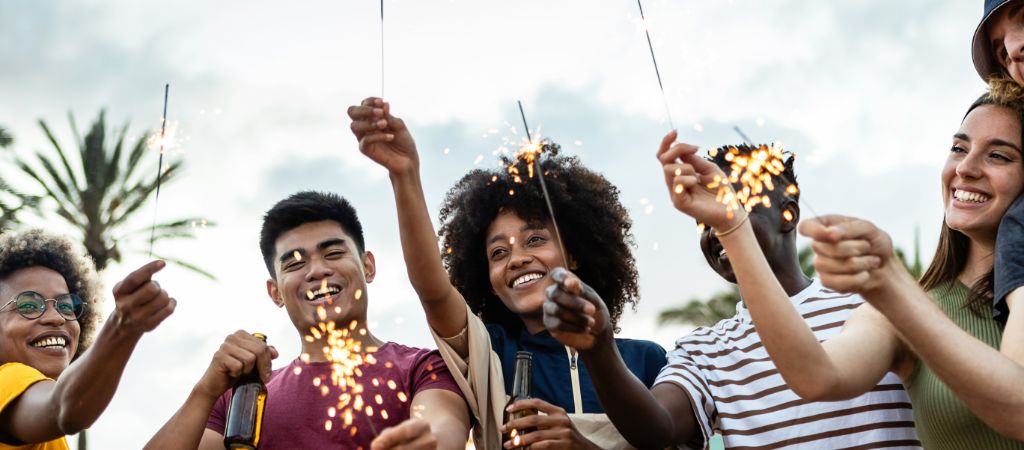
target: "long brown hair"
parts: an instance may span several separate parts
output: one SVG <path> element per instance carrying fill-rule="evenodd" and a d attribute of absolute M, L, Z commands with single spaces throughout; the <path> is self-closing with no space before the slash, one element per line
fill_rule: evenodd
<path fill-rule="evenodd" d="M 919 281 L 925 292 L 944 286 L 949 290 L 965 268 L 970 247 L 970 238 L 962 232 L 950 228 L 943 217 L 938 246 L 929 266 Z M 1016 113 L 1022 130 L 1021 142 L 1024 142 L 1024 107 L 1022 103 L 1024 92 L 1015 82 L 994 77 L 990 83 L 991 90 L 977 99 L 966 112 L 964 118 L 978 107 L 985 105 L 994 105 L 1008 108 Z M 971 286 L 967 302 L 962 306 L 983 317 L 991 317 L 990 307 L 993 298 L 994 280 L 994 269 L 991 269 Z"/>

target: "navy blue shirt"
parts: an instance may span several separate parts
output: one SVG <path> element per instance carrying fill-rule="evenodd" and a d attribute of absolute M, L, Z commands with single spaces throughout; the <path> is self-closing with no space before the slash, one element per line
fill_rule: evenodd
<path fill-rule="evenodd" d="M 518 336 L 512 336 L 500 325 L 486 324 L 493 350 L 500 357 L 506 393 L 510 395 L 514 376 L 516 351 L 528 351 L 532 353 L 532 396 L 560 407 L 571 413 L 575 411 L 570 367 L 574 362 L 578 370 L 583 413 L 603 413 L 588 373 L 581 361 L 571 361 L 565 347 L 551 336 L 547 329 L 534 335 L 523 329 Z M 621 355 L 630 371 L 650 389 L 661 368 L 666 365 L 666 351 L 659 345 L 650 341 L 615 338 L 615 342 Z"/>
<path fill-rule="evenodd" d="M 1024 244 L 1024 194 L 1017 198 L 1004 215 L 998 228 L 994 267 L 994 295 L 993 316 L 996 320 L 1005 324 L 1009 314 L 1008 307 L 1005 301 L 1006 296 L 1015 289 L 1024 285 Z"/>

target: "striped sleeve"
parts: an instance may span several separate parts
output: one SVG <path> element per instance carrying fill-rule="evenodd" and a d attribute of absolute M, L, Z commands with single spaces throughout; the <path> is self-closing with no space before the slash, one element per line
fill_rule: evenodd
<path fill-rule="evenodd" d="M 713 433 L 714 421 L 717 416 L 716 406 L 706 379 L 696 363 L 684 349 L 678 347 L 666 355 L 668 364 L 659 373 L 654 384 L 669 383 L 683 390 L 688 396 L 697 422 L 701 429 L 701 436 L 696 437 L 682 448 L 703 449 Z"/>

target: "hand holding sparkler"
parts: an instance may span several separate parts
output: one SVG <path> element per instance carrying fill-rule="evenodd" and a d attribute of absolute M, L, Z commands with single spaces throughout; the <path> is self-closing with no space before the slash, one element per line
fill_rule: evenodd
<path fill-rule="evenodd" d="M 814 239 L 811 245 L 816 255 L 814 266 L 823 285 L 831 289 L 843 292 L 854 292 L 862 294 L 866 300 L 873 295 L 864 295 L 885 285 L 898 276 L 906 275 L 906 271 L 895 255 L 890 236 L 870 222 L 855 218 L 836 215 L 828 215 L 800 223 L 799 230 L 802 235 Z"/>
<path fill-rule="evenodd" d="M 735 199 L 735 194 L 729 186 L 726 176 L 719 167 L 697 155 L 698 147 L 683 143 L 673 144 L 677 136 L 677 132 L 671 131 L 663 138 L 657 154 L 673 204 L 678 210 L 717 230 L 721 234 L 727 234 L 740 225 L 746 218 L 746 212 Z M 725 190 L 710 188 L 719 183 L 724 183 Z"/>
<path fill-rule="evenodd" d="M 213 357 L 209 366 L 200 381 L 196 384 L 195 391 L 201 393 L 211 399 L 216 399 L 229 389 L 237 378 L 249 372 L 255 367 L 258 371 L 261 379 L 265 383 L 269 380 L 271 373 L 271 360 L 278 358 L 278 351 L 273 347 L 249 333 L 239 330 L 226 337 L 224 341 Z"/>
<path fill-rule="evenodd" d="M 371 97 L 366 99 L 359 105 L 350 106 L 347 113 L 352 120 L 350 127 L 353 133 L 359 141 L 359 148 L 362 153 L 388 170 L 392 174 L 405 173 L 418 170 L 419 166 L 418 154 L 415 143 L 403 120 L 390 115 L 390 104 L 378 97 Z"/>
<path fill-rule="evenodd" d="M 595 290 L 564 268 L 557 268 L 552 271 L 551 276 L 554 283 L 546 289 L 546 298 L 543 308 L 543 323 L 554 338 L 563 344 L 584 352 L 592 349 L 595 345 L 614 344 L 610 317 L 607 307 Z"/>
<path fill-rule="evenodd" d="M 432 450 L 437 448 L 438 440 L 433 434 L 428 422 L 418 418 L 410 418 L 399 424 L 384 430 L 371 442 L 371 450 Z"/>

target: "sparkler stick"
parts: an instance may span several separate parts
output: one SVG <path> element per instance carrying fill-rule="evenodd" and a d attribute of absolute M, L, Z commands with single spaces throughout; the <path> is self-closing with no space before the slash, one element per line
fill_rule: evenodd
<path fill-rule="evenodd" d="M 155 229 L 157 218 L 162 176 L 162 170 L 164 151 L 166 126 L 167 122 L 167 112 L 169 92 L 169 82 L 165 86 L 165 92 L 161 125 L 159 152 L 158 169 L 154 205 L 154 211 L 153 222 L 151 227 L 151 231 L 149 251 L 149 258 L 152 259 L 153 250 L 153 246 L 155 238 Z"/>
<path fill-rule="evenodd" d="M 641 0 L 637 0 L 641 18 L 643 25 L 652 60 L 656 74 L 659 87 L 661 91 L 666 112 L 666 116 L 671 129 L 675 129 L 672 119 L 668 100 L 664 88 L 659 68 L 657 63 L 653 46 L 648 27 L 647 27 Z"/>
<path fill-rule="evenodd" d="M 381 53 L 380 57 L 381 63 L 381 97 L 384 97 L 384 29 L 384 0 L 380 0 L 380 49 Z"/>
<path fill-rule="evenodd" d="M 563 267 L 569 269 L 564 243 L 561 236 L 545 181 L 544 174 L 541 165 L 539 153 L 533 162 L 536 166 L 536 170 L 542 191 L 555 233 L 557 239 L 560 247 L 562 257 Z M 528 142 L 532 144 L 533 138 L 530 132 L 521 101 L 517 101 L 527 138 Z"/>
<path fill-rule="evenodd" d="M 745 134 L 738 126 L 739 125 L 734 125 L 733 128 L 736 133 L 740 136 L 745 143 L 751 146 L 753 145 L 751 141 Z"/>

